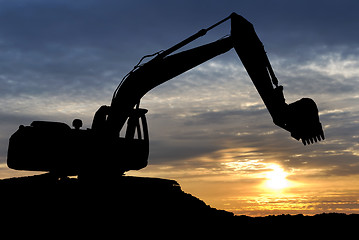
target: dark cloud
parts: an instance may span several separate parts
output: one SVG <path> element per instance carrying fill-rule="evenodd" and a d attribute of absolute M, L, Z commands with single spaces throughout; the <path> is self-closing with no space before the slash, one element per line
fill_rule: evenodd
<path fill-rule="evenodd" d="M 353 30 L 357 22 L 356 5 L 355 1 L 330 2 L 326 1 L 299 1 L 295 2 L 273 1 L 267 3 L 248 1 L 206 1 L 206 10 L 202 9 L 204 2 L 182 1 L 175 2 L 161 1 L 148 2 L 144 1 L 81 1 L 77 2 L 69 1 L 18 1 L 14 2 L 2 2 L 0 14 L 0 35 L 1 65 L 3 92 L 26 92 L 33 94 L 40 92 L 57 90 L 70 85 L 77 88 L 82 85 L 88 89 L 99 88 L 106 83 L 112 86 L 135 65 L 136 61 L 143 55 L 166 48 L 203 28 L 208 26 L 235 11 L 243 15 L 253 22 L 267 49 L 271 55 L 289 54 L 292 59 L 307 57 L 312 55 L 310 49 L 317 46 L 345 46 L 344 52 L 350 53 L 347 48 L 357 47 L 357 31 Z M 228 25 L 224 29 L 209 36 L 206 40 L 215 39 L 230 32 Z"/>
<path fill-rule="evenodd" d="M 267 11 L 258 18 L 255 9 L 251 14 L 253 14 L 253 19 L 258 27 L 258 32 L 270 52 L 276 54 L 295 56 L 304 59 L 309 56 L 310 57 L 312 52 L 316 50 L 312 47 L 321 47 L 325 46 L 331 49 L 338 46 L 347 47 L 347 50 L 358 47 L 358 33 L 352 30 L 357 28 L 358 17 L 354 9 L 358 8 L 358 3 L 354 1 L 304 1 L 271 1 L 266 4 Z M 270 44 L 266 44 L 267 40 Z"/>
<path fill-rule="evenodd" d="M 218 124 L 218 125 L 222 124 L 226 124 L 229 122 L 233 123 L 237 120 L 242 119 L 254 119 L 259 116 L 261 116 L 268 110 L 261 108 L 258 107 L 260 106 L 252 106 L 246 109 L 231 110 L 223 111 L 215 111 L 203 112 L 196 115 L 190 118 L 185 120 L 184 123 L 186 125 L 201 125 Z"/>

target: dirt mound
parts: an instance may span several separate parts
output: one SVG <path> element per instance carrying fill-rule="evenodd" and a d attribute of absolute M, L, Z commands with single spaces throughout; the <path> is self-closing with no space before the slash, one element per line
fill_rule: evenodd
<path fill-rule="evenodd" d="M 0 189 L 4 197 L 0 200 L 8 209 L 18 213 L 24 213 L 49 214 L 61 216 L 70 216 L 74 215 L 89 216 L 107 216 L 105 215 L 122 216 L 126 215 L 135 216 L 197 216 L 233 216 L 233 213 L 213 208 L 205 204 L 204 202 L 188 193 L 183 192 L 180 186 L 176 181 L 164 179 L 123 176 L 118 178 L 108 178 L 94 179 L 90 181 L 83 181 L 67 178 L 59 180 L 52 177 L 48 174 L 33 176 L 0 180 Z"/>

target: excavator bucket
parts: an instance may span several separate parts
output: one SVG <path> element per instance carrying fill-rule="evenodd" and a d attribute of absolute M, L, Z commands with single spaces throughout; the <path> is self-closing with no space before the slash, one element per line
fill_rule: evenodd
<path fill-rule="evenodd" d="M 301 139 L 304 145 L 316 142 L 325 139 L 323 130 L 321 124 L 319 120 L 318 109 L 316 103 L 312 99 L 308 98 L 303 98 L 288 105 L 287 114 L 287 121 L 286 126 L 287 130 L 291 132 L 291 136 L 299 141 Z"/>

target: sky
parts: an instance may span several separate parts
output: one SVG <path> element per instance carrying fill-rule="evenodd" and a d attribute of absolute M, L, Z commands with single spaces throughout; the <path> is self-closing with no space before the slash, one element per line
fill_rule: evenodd
<path fill-rule="evenodd" d="M 121 80 L 137 63 L 142 56 L 166 49 L 235 12 L 252 22 L 264 46 L 273 68 L 284 90 L 287 104 L 304 97 L 314 98 L 318 106 L 326 137 L 326 141 L 306 146 L 290 137 L 289 133 L 274 125 L 270 116 L 234 50 L 211 60 L 152 90 L 141 100 L 141 106 L 150 110 L 147 115 L 150 134 L 150 149 L 149 166 L 139 171 L 129 171 L 127 175 L 176 179 L 183 189 L 214 207 L 231 211 L 238 215 L 261 216 L 271 214 L 312 214 L 327 212 L 359 213 L 359 75 L 359 2 L 355 0 L 295 0 L 291 1 L 279 0 L 266 1 L 254 0 L 143 1 L 88 0 L 84 1 L 49 0 L 0 0 L 0 178 L 36 174 L 32 172 L 9 170 L 6 164 L 8 140 L 21 124 L 28 125 L 35 120 L 61 121 L 70 124 L 74 118 L 82 118 L 85 128 L 90 127 L 94 113 L 102 105 L 110 104 L 113 92 Z M 228 22 L 209 32 L 206 36 L 189 45 L 193 47 L 216 40 L 231 32 Z"/>

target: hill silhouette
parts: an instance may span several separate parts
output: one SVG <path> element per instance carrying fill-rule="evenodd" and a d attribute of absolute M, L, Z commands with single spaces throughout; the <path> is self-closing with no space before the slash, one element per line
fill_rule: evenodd
<path fill-rule="evenodd" d="M 119 178 L 102 178 L 84 182 L 77 179 L 65 178 L 59 180 L 54 178 L 49 174 L 44 174 L 28 177 L 13 178 L 0 180 L 0 189 L 1 193 L 0 204 L 9 216 L 17 219 L 23 216 L 44 216 L 48 219 L 58 218 L 93 219 L 100 221 L 107 219 L 133 217 L 151 219 L 185 219 L 191 221 L 198 218 L 205 219 L 214 226 L 225 226 L 231 234 L 239 229 L 246 232 L 260 230 L 280 231 L 284 230 L 296 232 L 300 231 L 321 233 L 330 229 L 337 231 L 344 229 L 348 232 L 359 223 L 359 214 L 323 213 L 312 216 L 296 215 L 282 215 L 261 217 L 235 216 L 230 212 L 213 208 L 190 194 L 183 192 L 179 184 L 173 180 L 154 178 L 123 176 Z"/>
<path fill-rule="evenodd" d="M 50 214 L 61 216 L 70 216 L 74 214 L 81 215 L 91 215 L 104 216 L 108 214 L 124 216 L 171 216 L 233 216 L 233 213 L 222 210 L 218 210 L 209 206 L 199 199 L 187 193 L 183 192 L 180 186 L 176 181 L 164 179 L 124 176 L 117 178 L 101 178 L 94 180 L 81 181 L 77 179 L 68 178 L 60 179 L 55 179 L 49 173 L 35 176 L 14 178 L 0 180 L 0 190 L 2 195 L 7 197 L 1 199 L 0 202 L 16 213 L 23 213 Z"/>

